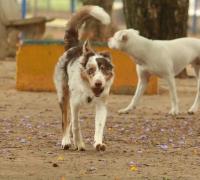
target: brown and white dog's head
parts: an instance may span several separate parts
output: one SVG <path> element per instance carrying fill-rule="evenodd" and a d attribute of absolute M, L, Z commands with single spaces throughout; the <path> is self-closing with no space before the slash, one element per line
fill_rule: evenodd
<path fill-rule="evenodd" d="M 81 76 L 84 81 L 86 81 L 92 90 L 95 96 L 98 97 L 102 94 L 104 90 L 109 88 L 110 90 L 110 87 L 112 84 L 114 77 L 114 72 L 110 54 L 107 52 L 102 52 L 98 53 L 93 50 L 90 46 L 88 41 L 86 41 L 83 46 L 83 57 L 81 61 L 82 68 L 81 69 Z"/>
<path fill-rule="evenodd" d="M 115 33 L 114 36 L 109 39 L 108 44 L 109 48 L 122 50 L 126 50 L 129 45 L 130 47 L 130 44 L 133 39 L 138 37 L 139 36 L 139 32 L 137 30 L 131 29 L 127 29 L 125 30 L 121 30 Z"/>

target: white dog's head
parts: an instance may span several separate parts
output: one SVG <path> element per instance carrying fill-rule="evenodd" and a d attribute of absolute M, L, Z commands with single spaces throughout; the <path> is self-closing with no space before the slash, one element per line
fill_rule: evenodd
<path fill-rule="evenodd" d="M 132 29 L 128 29 L 124 30 L 121 30 L 115 33 L 114 36 L 109 39 L 108 44 L 109 48 L 123 50 L 127 48 L 125 47 L 128 47 L 130 43 L 130 40 L 133 39 L 135 38 L 133 37 L 138 37 L 139 35 L 139 31 Z"/>
<path fill-rule="evenodd" d="M 112 66 L 111 58 L 110 54 L 107 52 L 102 52 L 98 53 L 93 50 L 92 49 L 90 46 L 88 41 L 86 41 L 83 46 L 83 58 L 81 62 L 82 66 L 81 75 L 82 79 L 86 81 L 92 90 L 95 96 L 98 97 L 101 95 L 106 88 L 110 88 L 111 85 L 114 77 L 113 64 Z"/>

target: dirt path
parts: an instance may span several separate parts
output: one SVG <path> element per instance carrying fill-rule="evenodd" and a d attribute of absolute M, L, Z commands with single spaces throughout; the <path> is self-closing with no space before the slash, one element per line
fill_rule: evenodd
<path fill-rule="evenodd" d="M 200 119 L 199 112 L 195 115 L 191 116 L 186 114 L 187 110 L 192 103 L 195 93 L 195 79 L 183 80 L 177 80 L 180 102 L 180 107 L 183 113 L 175 118 L 165 115 L 169 110 L 170 104 L 165 84 L 161 82 L 161 95 L 157 96 L 144 96 L 138 109 L 128 115 L 120 116 L 116 113 L 118 109 L 125 106 L 130 100 L 131 96 L 125 96 L 111 95 L 109 102 L 109 114 L 105 131 L 105 141 L 108 149 L 104 152 L 96 152 L 92 147 L 94 131 L 94 114 L 91 110 L 91 106 L 84 108 L 80 115 L 83 134 L 86 144 L 87 151 L 83 152 L 79 152 L 72 150 L 66 151 L 60 150 L 61 122 L 60 124 L 61 115 L 59 110 L 55 93 L 43 93 L 21 92 L 15 90 L 15 63 L 11 61 L 0 61 L 0 179 L 52 179 L 61 180 L 82 179 L 86 180 L 91 179 L 113 179 L 117 180 L 132 179 L 157 179 L 162 180 L 173 179 L 200 179 Z"/>

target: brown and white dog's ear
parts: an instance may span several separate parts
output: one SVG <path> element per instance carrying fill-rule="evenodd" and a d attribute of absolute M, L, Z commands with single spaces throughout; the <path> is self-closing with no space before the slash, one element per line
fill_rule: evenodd
<path fill-rule="evenodd" d="M 91 46 L 89 40 L 86 40 L 83 45 L 83 53 L 84 55 L 90 52 L 94 52 L 94 51 Z"/>
<path fill-rule="evenodd" d="M 95 55 L 95 52 L 92 48 L 89 42 L 89 40 L 86 40 L 83 45 L 82 49 L 83 55 L 83 59 L 81 61 L 82 66 L 85 67 L 86 67 L 86 65 L 88 61 L 88 60 L 90 57 Z"/>
<path fill-rule="evenodd" d="M 106 51 L 102 51 L 104 52 L 100 52 L 99 54 L 106 58 L 108 58 L 110 61 L 112 57 L 111 56 L 110 52 Z"/>

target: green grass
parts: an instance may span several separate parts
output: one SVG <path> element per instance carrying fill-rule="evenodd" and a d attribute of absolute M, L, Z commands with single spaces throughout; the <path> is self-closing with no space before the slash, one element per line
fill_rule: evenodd
<path fill-rule="evenodd" d="M 50 0 L 50 10 L 53 11 L 66 11 L 70 10 L 70 0 Z M 37 0 L 37 6 L 38 10 L 47 10 L 48 4 L 48 0 Z M 34 0 L 27 0 L 27 2 L 30 8 L 33 9 L 34 9 Z M 80 7 L 81 3 L 77 0 L 77 8 Z"/>

